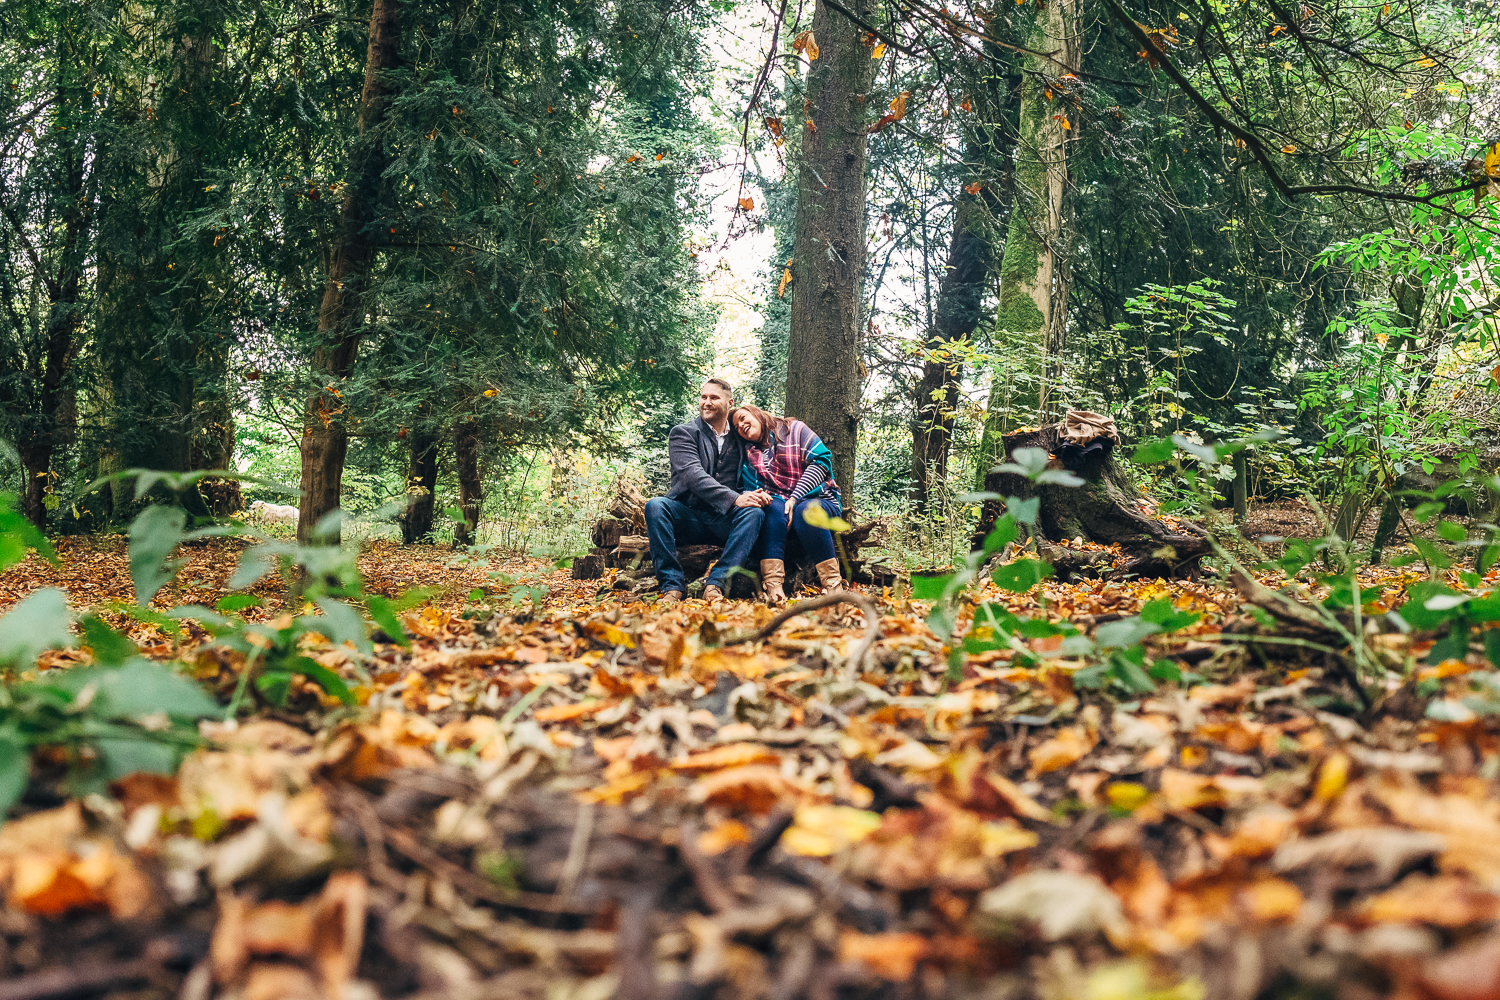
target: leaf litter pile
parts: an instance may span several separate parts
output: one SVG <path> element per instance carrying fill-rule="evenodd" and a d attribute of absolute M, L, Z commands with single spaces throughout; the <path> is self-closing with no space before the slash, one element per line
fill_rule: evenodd
<path fill-rule="evenodd" d="M 780 618 L 754 604 L 689 601 L 667 611 L 529 566 L 548 597 L 503 608 L 462 602 L 473 569 L 437 566 L 430 549 L 404 570 L 391 550 L 364 557 L 367 579 L 447 584 L 431 602 L 404 614 L 408 643 L 376 642 L 368 655 L 307 634 L 302 652 L 349 683 L 360 704 L 350 709 L 312 685 L 294 685 L 286 708 L 200 726 L 205 741 L 172 777 L 136 773 L 80 800 L 33 790 L 0 831 L 0 1000 L 59 996 L 297 998 L 985 997 L 1110 1000 L 1284 997 L 1500 998 L 1500 735 L 1485 713 L 1427 711 L 1432 700 L 1462 696 L 1489 667 L 1466 647 L 1428 666 L 1437 633 L 1371 635 L 1387 674 L 1371 709 L 1361 712 L 1329 659 L 1307 648 L 1220 639 L 1259 627 L 1240 592 L 1200 583 L 1042 584 L 1023 597 L 986 587 L 973 598 L 1092 631 L 1158 602 L 1201 616 L 1192 625 L 1145 641 L 1149 658 L 1191 673 L 1132 700 L 1076 687 L 1058 636 L 968 657 L 961 682 L 945 683 L 950 658 L 924 622 L 929 605 L 879 593 L 840 603 L 808 601 Z M 232 690 L 241 660 L 153 632 L 130 635 L 154 658 L 184 662 L 211 693 Z M 8 602 L 72 572 L 94 550 L 65 551 L 61 571 L 29 559 L 0 578 Z M 191 553 L 179 586 L 222 587 L 232 553 L 212 546 Z M 1409 581 L 1377 569 L 1361 586 L 1390 605 Z M 65 670 L 90 658 L 86 650 L 51 653 L 40 666 Z M 126 572 L 109 552 L 83 579 Z"/>

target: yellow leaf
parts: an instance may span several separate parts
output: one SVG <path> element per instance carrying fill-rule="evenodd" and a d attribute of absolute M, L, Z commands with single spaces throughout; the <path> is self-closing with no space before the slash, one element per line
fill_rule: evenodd
<path fill-rule="evenodd" d="M 1150 791 L 1143 785 L 1133 782 L 1117 782 L 1107 786 L 1106 795 L 1113 807 L 1127 811 L 1134 811 L 1146 803 L 1151 797 Z"/>
<path fill-rule="evenodd" d="M 1484 161 L 1484 167 L 1486 174 L 1492 177 L 1500 176 L 1500 143 L 1496 143 L 1487 152 Z"/>
<path fill-rule="evenodd" d="M 1061 120 L 1061 126 L 1065 131 L 1071 128 L 1070 122 L 1065 116 Z"/>
<path fill-rule="evenodd" d="M 906 104 L 911 92 L 903 90 L 897 97 L 893 99 L 890 105 L 890 109 L 895 120 L 899 120 L 903 119 L 906 113 Z"/>
<path fill-rule="evenodd" d="M 820 504 L 807 507 L 803 513 L 803 520 L 811 526 L 825 529 L 836 532 L 846 532 L 851 530 L 852 526 L 842 518 L 829 516 Z"/>
<path fill-rule="evenodd" d="M 887 47 L 885 43 L 879 43 L 872 48 L 872 58 L 877 59 L 882 58 Z"/>
<path fill-rule="evenodd" d="M 777 294 L 778 298 L 784 297 L 785 290 L 793 280 L 793 276 L 789 266 L 790 260 L 778 285 Z"/>
<path fill-rule="evenodd" d="M 754 210 L 754 204 L 753 197 L 746 197 L 738 199 L 738 204 L 741 209 L 748 212 Z"/>
<path fill-rule="evenodd" d="M 1315 798 L 1326 803 L 1339 796 L 1346 786 L 1349 772 L 1350 758 L 1342 752 L 1335 752 L 1326 759 L 1320 769 L 1314 791 Z"/>
<path fill-rule="evenodd" d="M 793 47 L 795 51 L 805 53 L 810 60 L 818 59 L 819 51 L 814 35 L 810 29 L 797 34 L 793 41 Z"/>
<path fill-rule="evenodd" d="M 1294 154 L 1297 150 L 1297 146 L 1289 144 L 1282 147 L 1281 152 L 1288 154 Z"/>
<path fill-rule="evenodd" d="M 493 397 L 498 395 L 498 391 L 494 389 L 488 389 L 483 392 L 484 397 Z"/>
<path fill-rule="evenodd" d="M 819 49 L 815 39 L 809 30 L 807 40 L 806 53 L 810 61 L 815 60 L 819 57 Z"/>
<path fill-rule="evenodd" d="M 827 857 L 852 844 L 863 840 L 880 827 L 882 820 L 880 814 L 845 806 L 821 805 L 803 805 L 796 809 L 794 823 L 783 835 L 780 842 L 783 849 L 793 854 L 815 857 Z"/>

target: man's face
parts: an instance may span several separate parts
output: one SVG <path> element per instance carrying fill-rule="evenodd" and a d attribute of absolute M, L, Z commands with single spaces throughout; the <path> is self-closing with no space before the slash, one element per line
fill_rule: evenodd
<path fill-rule="evenodd" d="M 717 423 L 725 418 L 731 406 L 731 400 L 728 392 L 721 386 L 715 383 L 705 383 L 700 389 L 700 416 L 708 423 Z"/>

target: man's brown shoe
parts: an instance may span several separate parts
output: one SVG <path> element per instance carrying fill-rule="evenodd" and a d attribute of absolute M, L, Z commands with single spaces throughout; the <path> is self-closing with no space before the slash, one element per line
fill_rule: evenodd
<path fill-rule="evenodd" d="M 669 590 L 661 593 L 656 605 L 659 608 L 668 608 L 676 605 L 683 600 L 684 595 L 681 591 L 673 590 Z"/>
<path fill-rule="evenodd" d="M 722 590 L 717 586 L 709 584 L 705 588 L 702 595 L 702 599 L 706 602 L 711 604 L 725 600 L 725 596 Z"/>

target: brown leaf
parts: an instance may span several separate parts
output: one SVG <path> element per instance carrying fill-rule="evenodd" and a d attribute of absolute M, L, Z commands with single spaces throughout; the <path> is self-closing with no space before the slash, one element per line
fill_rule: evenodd
<path fill-rule="evenodd" d="M 754 210 L 754 202 L 752 197 L 744 197 L 738 199 L 738 204 L 739 208 L 747 212 Z"/>

